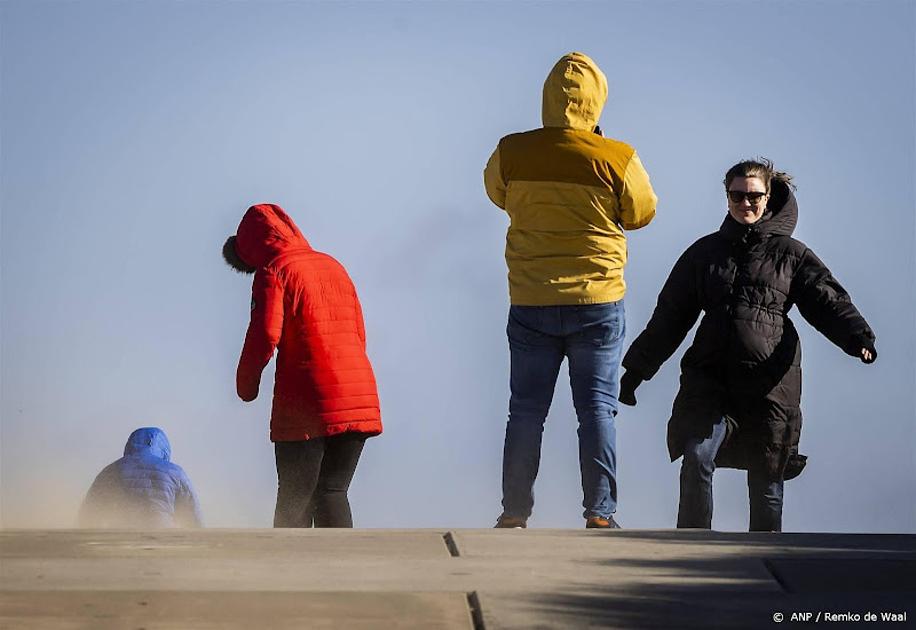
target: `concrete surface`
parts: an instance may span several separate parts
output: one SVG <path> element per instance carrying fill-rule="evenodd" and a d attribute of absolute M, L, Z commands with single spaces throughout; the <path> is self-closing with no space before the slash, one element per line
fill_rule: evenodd
<path fill-rule="evenodd" d="M 916 535 L 799 534 L 752 534 L 665 530 L 206 530 L 140 531 L 54 530 L 7 530 L 0 532 L 0 629 L 127 628 L 131 629 L 260 628 L 428 628 L 486 630 L 509 628 L 775 628 L 830 622 L 835 627 L 916 627 Z M 881 620 L 881 613 L 900 615 L 900 621 Z M 779 627 L 773 617 L 784 614 Z"/>

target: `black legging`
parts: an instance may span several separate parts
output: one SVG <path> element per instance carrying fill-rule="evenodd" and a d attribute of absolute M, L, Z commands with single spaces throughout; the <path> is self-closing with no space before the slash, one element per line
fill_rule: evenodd
<path fill-rule="evenodd" d="M 353 527 L 347 492 L 367 436 L 361 433 L 345 433 L 338 435 L 301 441 L 275 443 L 275 452 L 278 481 L 278 491 L 273 526 L 279 528 L 302 527 Z"/>

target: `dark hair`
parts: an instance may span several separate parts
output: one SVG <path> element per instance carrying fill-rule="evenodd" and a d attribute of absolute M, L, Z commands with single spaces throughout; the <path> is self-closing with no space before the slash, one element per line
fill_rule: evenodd
<path fill-rule="evenodd" d="M 771 183 L 774 180 L 779 181 L 794 189 L 796 188 L 792 181 L 792 176 L 784 172 L 775 170 L 774 166 L 772 161 L 764 157 L 759 157 L 755 160 L 745 160 L 738 163 L 731 167 L 727 172 L 723 182 L 727 191 L 731 183 L 736 177 L 756 177 L 760 179 L 764 182 L 767 192 L 770 193 Z"/>
<path fill-rule="evenodd" d="M 227 239 L 222 249 L 222 254 L 225 261 L 228 265 L 236 271 L 241 273 L 250 274 L 255 272 L 256 268 L 249 265 L 242 260 L 236 249 L 236 236 L 232 235 Z"/>

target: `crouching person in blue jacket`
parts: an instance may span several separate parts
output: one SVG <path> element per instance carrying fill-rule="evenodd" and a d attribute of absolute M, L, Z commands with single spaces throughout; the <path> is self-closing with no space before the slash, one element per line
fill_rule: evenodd
<path fill-rule="evenodd" d="M 151 528 L 200 527 L 202 523 L 198 500 L 188 477 L 182 468 L 170 461 L 171 447 L 163 430 L 153 427 L 137 428 L 128 438 L 123 457 L 105 467 L 98 475 L 89 490 L 80 509 L 79 521 L 80 527 L 103 528 Z"/>

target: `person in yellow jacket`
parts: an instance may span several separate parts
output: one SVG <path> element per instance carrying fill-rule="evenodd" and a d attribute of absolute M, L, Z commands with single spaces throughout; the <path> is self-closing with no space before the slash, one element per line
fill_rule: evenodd
<path fill-rule="evenodd" d="M 624 272 L 627 256 L 625 231 L 644 227 L 654 218 L 657 199 L 646 172 L 634 149 L 623 142 L 603 137 L 597 125 L 608 94 L 607 79 L 596 63 L 583 53 L 565 54 L 550 71 L 543 88 L 542 128 L 502 137 L 484 170 L 485 189 L 492 202 L 507 212 L 510 220 L 505 249 L 511 303 L 507 328 L 510 350 L 510 398 L 503 459 L 503 510 L 496 527 L 525 528 L 534 504 L 533 487 L 539 465 L 542 433 L 561 363 L 567 356 L 573 400 L 578 420 L 579 451 L 586 527 L 618 527 L 613 517 L 617 505 L 615 416 L 618 408 L 619 368 L 625 329 L 624 299 Z"/>

